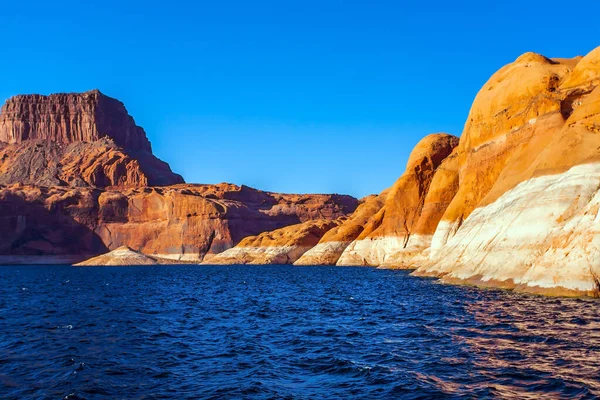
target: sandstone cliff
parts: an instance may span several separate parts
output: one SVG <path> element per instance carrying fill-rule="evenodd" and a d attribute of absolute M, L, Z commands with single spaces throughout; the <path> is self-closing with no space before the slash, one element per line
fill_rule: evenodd
<path fill-rule="evenodd" d="M 363 199 L 354 213 L 344 222 L 325 233 L 318 244 L 303 254 L 298 260 L 294 262 L 294 265 L 335 265 L 344 251 L 363 231 L 370 218 L 381 210 L 385 201 L 388 192 L 387 190 L 378 195 L 373 195 Z"/>
<path fill-rule="evenodd" d="M 360 234 L 343 252 L 337 262 L 338 265 L 363 265 L 378 266 L 388 261 L 390 257 L 399 257 L 400 252 L 412 258 L 428 247 L 437 222 L 441 216 L 447 203 L 440 202 L 438 198 L 429 197 L 429 202 L 426 203 L 431 184 L 439 168 L 443 165 L 443 161 L 450 155 L 458 143 L 458 138 L 447 134 L 432 134 L 421 140 L 410 155 L 405 172 L 392 187 L 387 194 L 382 208 L 368 220 Z M 444 194 L 453 188 L 443 190 Z M 445 172 L 447 167 L 441 167 Z"/>
<path fill-rule="evenodd" d="M 409 162 L 407 170 L 391 189 L 382 207 L 361 225 L 361 233 L 349 244 L 332 240 L 345 224 L 325 235 L 319 244 L 297 262 L 329 264 L 338 257 L 337 265 L 369 265 L 393 268 L 417 268 L 414 274 L 440 277 L 447 282 L 462 282 L 546 294 L 569 295 L 600 295 L 600 47 L 584 57 L 569 59 L 551 59 L 535 53 L 524 54 L 492 76 L 477 95 L 457 147 L 445 146 L 437 163 Z M 410 159 L 415 160 L 428 152 L 426 140 L 418 145 Z M 426 167 L 418 171 L 413 165 Z"/>
<path fill-rule="evenodd" d="M 136 125 L 122 103 L 95 90 L 87 93 L 57 94 L 48 96 L 36 95 L 19 95 L 7 100 L 0 113 L 0 184 L 20 183 L 47 186 L 91 186 L 95 187 L 118 186 L 161 186 L 183 183 L 182 177 L 172 172 L 167 164 L 153 156 L 150 144 L 143 129 Z"/>
<path fill-rule="evenodd" d="M 118 188 L 107 190 L 88 188 L 45 187 L 22 185 L 0 186 L 0 224 L 3 228 L 0 233 L 0 262 L 76 262 L 124 246 L 156 258 L 201 262 L 206 255 L 216 254 L 233 246 L 246 237 L 307 221 L 324 219 L 335 220 L 354 211 L 358 201 L 350 196 L 330 195 L 290 195 L 264 192 L 243 186 L 220 184 L 216 185 L 180 185 L 150 188 Z"/>
<path fill-rule="evenodd" d="M 0 142 L 13 143 L 19 143 L 29 140 L 40 140 L 65 144 L 77 142 L 93 142 L 105 137 L 111 138 L 117 145 L 128 150 L 152 152 L 150 144 L 143 129 L 135 124 L 133 119 L 120 101 L 106 96 L 96 89 L 85 93 L 72 93 L 52 94 L 48 96 L 40 95 L 17 95 L 7 100 L 0 112 Z"/>
<path fill-rule="evenodd" d="M 438 226 L 433 240 L 429 262 L 419 267 L 416 274 L 442 276 L 447 282 L 468 282 L 485 286 L 497 286 L 547 294 L 593 294 L 599 289 L 597 277 L 600 273 L 599 201 L 600 171 L 600 47 L 582 58 L 566 59 L 551 59 L 532 53 L 525 54 L 496 73 L 481 90 L 474 101 L 459 147 L 460 188 Z"/>

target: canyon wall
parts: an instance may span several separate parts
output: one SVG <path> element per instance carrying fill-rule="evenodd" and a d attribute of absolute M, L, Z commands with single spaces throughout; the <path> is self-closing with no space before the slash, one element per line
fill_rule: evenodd
<path fill-rule="evenodd" d="M 74 262 L 124 246 L 157 258 L 197 262 L 232 247 L 246 237 L 292 225 L 318 220 L 325 227 L 330 227 L 327 221 L 334 221 L 351 213 L 357 207 L 357 200 L 349 196 L 331 195 L 292 195 L 271 193 L 229 184 L 209 185 L 177 185 L 166 187 L 153 187 L 105 190 L 86 188 L 44 187 L 19 185 L 0 186 L 0 224 L 3 228 L 0 237 L 0 262 L 45 262 L 56 260 L 63 262 Z"/>
<path fill-rule="evenodd" d="M 246 237 L 292 225 L 319 220 L 323 227 L 329 227 L 328 223 L 352 213 L 359 202 L 350 196 L 334 195 L 300 195 L 269 193 L 247 187 L 228 184 L 208 185 L 184 185 L 182 177 L 172 172 L 168 165 L 154 156 L 144 130 L 136 124 L 121 102 L 95 91 L 81 93 L 13 96 L 2 108 L 0 115 L 0 227 L 0 263 L 70 263 L 126 246 L 134 252 L 140 252 L 158 259 L 198 262 L 233 246 Z"/>
<path fill-rule="evenodd" d="M 459 146 L 460 158 L 460 188 L 440 222 L 434 237 L 428 262 L 418 266 L 416 274 L 441 277 L 446 282 L 465 282 L 483 286 L 497 286 L 530 292 L 561 295 L 596 294 L 600 288 L 598 278 L 600 274 L 600 203 L 600 47 L 584 57 L 569 59 L 551 59 L 532 53 L 525 54 L 499 71 L 489 80 L 476 97 Z"/>
<path fill-rule="evenodd" d="M 444 282 L 475 284 L 550 295 L 600 295 L 600 47 L 584 57 L 568 59 L 551 59 L 535 53 L 526 53 L 494 74 L 476 96 L 460 139 L 441 134 L 430 135 L 417 145 L 410 158 L 405 172 L 387 192 L 364 200 L 355 213 L 323 236 L 319 243 L 296 261 L 296 265 L 322 264 L 355 265 L 416 269 L 415 275 L 440 277 Z"/>
<path fill-rule="evenodd" d="M 169 165 L 154 156 L 149 142 L 143 129 L 136 124 L 121 102 L 95 91 L 80 93 L 41 95 L 18 95 L 7 100 L 0 112 L 0 185 L 18 183 L 44 186 L 99 187 L 117 186 L 124 187 L 163 186 L 184 183 L 182 176 L 172 172 Z"/>
<path fill-rule="evenodd" d="M 136 124 L 121 102 L 102 94 L 98 89 L 82 93 L 70 93 L 52 94 L 48 96 L 34 94 L 30 95 L 17 95 L 7 100 L 0 111 L 0 142 L 13 143 L 19 143 L 29 140 L 40 140 L 57 143 L 66 144 L 76 142 L 92 142 L 107 137 L 112 139 L 116 145 L 128 150 L 152 152 L 151 146 L 143 129 Z"/>

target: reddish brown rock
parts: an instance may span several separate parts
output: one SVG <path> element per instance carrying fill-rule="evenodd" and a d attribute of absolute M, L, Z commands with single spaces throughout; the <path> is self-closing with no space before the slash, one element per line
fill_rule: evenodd
<path fill-rule="evenodd" d="M 381 210 L 385 202 L 387 196 L 388 190 L 386 190 L 379 195 L 371 195 L 361 200 L 361 203 L 353 214 L 349 218 L 327 232 L 321 239 L 318 244 L 303 254 L 298 260 L 294 262 L 294 265 L 335 265 L 346 248 L 362 233 L 370 219 Z"/>
<path fill-rule="evenodd" d="M 40 95 L 18 95 L 8 99 L 0 111 L 0 142 L 19 143 L 29 140 L 40 140 L 66 144 L 77 142 L 93 142 L 106 137 L 111 138 L 116 145 L 130 151 L 143 151 L 151 153 L 151 146 L 143 129 L 135 124 L 133 119 L 120 101 L 106 96 L 96 89 L 85 93 L 70 93 L 52 94 L 48 96 Z"/>
<path fill-rule="evenodd" d="M 124 246 L 153 257 L 190 261 L 202 261 L 206 255 L 216 254 L 233 246 L 245 237 L 316 219 L 337 219 L 353 212 L 357 205 L 357 200 L 349 196 L 331 195 L 295 195 L 271 193 L 229 184 L 213 185 L 178 185 L 166 187 L 100 190 L 88 188 L 44 187 L 17 185 L 0 187 L 0 223 L 4 228 L 0 234 L 0 262 L 29 262 L 36 257 L 46 256 L 46 262 L 52 262 L 54 257 L 63 261 L 78 261 Z"/>
<path fill-rule="evenodd" d="M 183 183 L 183 178 L 172 172 L 169 166 L 149 153 L 143 152 L 127 152 L 113 143 L 110 139 L 105 138 L 94 142 L 77 142 L 66 144 L 36 140 L 26 141 L 9 145 L 0 143 L 0 183 L 4 185 L 18 183 L 43 186 L 64 186 L 79 187 L 88 186 L 102 188 L 112 186 L 130 187 L 153 186 L 162 186 Z"/>
<path fill-rule="evenodd" d="M 89 186 L 96 187 L 119 186 L 162 186 L 183 183 L 183 178 L 173 172 L 167 164 L 153 156 L 150 144 L 143 129 L 136 125 L 122 103 L 95 90 L 83 93 L 43 95 L 19 95 L 7 100 L 0 113 L 0 185 L 17 183 L 50 186 Z"/>

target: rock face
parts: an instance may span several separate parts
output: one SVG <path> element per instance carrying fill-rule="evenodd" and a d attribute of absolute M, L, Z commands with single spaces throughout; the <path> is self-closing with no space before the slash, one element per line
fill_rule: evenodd
<path fill-rule="evenodd" d="M 467 282 L 485 286 L 499 286 L 524 291 L 561 295 L 596 294 L 600 289 L 600 214 L 600 87 L 600 47 L 581 59 L 551 59 L 532 53 L 527 53 L 494 74 L 478 94 L 472 107 L 458 150 L 460 185 L 457 193 L 445 213 L 435 233 L 428 262 L 420 266 L 416 274 L 440 276 L 447 282 Z"/>
<path fill-rule="evenodd" d="M 0 141 L 8 143 L 19 143 L 30 140 L 40 140 L 64 144 L 79 142 L 93 142 L 106 137 L 111 138 L 117 146 L 133 151 L 139 151 L 152 152 L 151 146 L 143 129 L 136 124 L 121 102 L 117 100 L 104 95 L 98 89 L 83 93 L 73 93 L 53 94 L 48 96 L 40 95 L 20 95 L 9 98 L 0 111 Z"/>
<path fill-rule="evenodd" d="M 233 246 L 246 237 L 313 220 L 336 220 L 353 212 L 358 204 L 357 200 L 349 196 L 329 195 L 295 195 L 268 193 L 246 187 L 226 184 L 212 185 L 184 185 L 181 177 L 171 171 L 168 165 L 152 155 L 150 144 L 145 133 L 128 114 L 122 103 L 95 90 L 85 93 L 15 96 L 7 101 L 0 114 L 0 221 L 3 228 L 0 234 L 0 262 L 21 263 L 44 262 L 74 262 L 126 246 L 153 259 L 160 259 L 198 262 Z M 117 258 L 123 262 L 127 257 L 115 257 L 124 252 L 120 250 L 102 260 Z"/>
<path fill-rule="evenodd" d="M 296 263 L 330 264 L 344 248 L 336 265 L 369 265 L 394 268 L 417 268 L 414 274 L 440 277 L 447 282 L 462 282 L 553 295 L 600 295 L 600 47 L 583 57 L 568 59 L 552 59 L 533 53 L 526 53 L 494 74 L 475 99 L 458 146 L 455 139 L 447 139 L 438 158 L 425 156 L 440 137 L 430 136 L 416 147 L 405 173 L 389 191 L 382 207 L 369 218 L 354 241 L 335 240 L 336 233 L 344 229 L 344 224 L 324 236 L 319 244 Z M 346 223 L 359 215 L 360 209 Z"/>
<path fill-rule="evenodd" d="M 159 264 L 157 260 L 135 251 L 126 246 L 122 246 L 106 254 L 91 258 L 91 259 L 75 264 L 75 266 L 113 266 L 136 265 L 155 265 Z"/>
<path fill-rule="evenodd" d="M 248 237 L 241 241 L 237 246 L 208 259 L 205 264 L 292 264 L 297 260 L 308 250 L 314 247 L 326 232 L 339 225 L 341 221 L 329 220 L 308 221 L 297 225 L 288 226 L 271 232 L 265 232 L 257 236 Z"/>
<path fill-rule="evenodd" d="M 61 262 L 75 262 L 125 246 L 155 258 L 200 262 L 204 258 L 232 247 L 245 237 L 308 221 L 320 219 L 335 220 L 353 212 L 359 202 L 350 196 L 328 195 L 289 195 L 264 192 L 243 186 L 221 184 L 217 185 L 178 185 L 166 187 L 100 190 L 91 188 L 44 187 L 20 185 L 0 186 L 0 224 L 3 228 L 0 233 L 0 262 L 31 263 L 37 260 L 50 262 L 55 258 Z"/>
<path fill-rule="evenodd" d="M 48 96 L 34 95 L 22 95 L 11 98 L 4 105 L 0 114 L 0 184 L 20 183 L 47 186 L 89 186 L 96 187 L 119 186 L 160 186 L 184 183 L 182 177 L 172 172 L 167 164 L 153 156 L 150 144 L 143 129 L 137 126 L 122 103 L 95 91 L 76 94 L 56 94 Z"/>
<path fill-rule="evenodd" d="M 452 166 L 443 167 L 443 162 L 458 144 L 458 138 L 447 134 L 432 134 L 420 141 L 410 155 L 405 172 L 388 192 L 382 208 L 368 220 L 363 230 L 353 242 L 347 246 L 337 261 L 337 265 L 379 266 L 389 261 L 391 257 L 399 259 L 401 253 L 410 258 L 415 256 L 428 247 L 436 225 L 447 204 L 436 186 L 428 199 L 430 187 L 438 169 L 444 170 L 443 176 L 452 183 Z M 448 189 L 455 187 L 451 184 L 444 191 L 444 197 Z M 448 184 L 445 180 L 442 184 Z"/>
<path fill-rule="evenodd" d="M 387 190 L 378 195 L 373 195 L 361 200 L 361 203 L 353 214 L 344 222 L 325 233 L 318 244 L 303 254 L 298 260 L 294 262 L 294 265 L 335 265 L 346 248 L 362 233 L 370 219 L 381 210 L 385 201 L 388 191 Z"/>
<path fill-rule="evenodd" d="M 112 186 L 127 187 L 160 186 L 183 183 L 183 178 L 172 172 L 168 165 L 149 153 L 141 152 L 126 152 L 109 139 L 104 138 L 92 143 L 80 142 L 65 144 L 35 140 L 10 145 L 0 143 L 0 184 L 6 185 L 18 183 L 51 187 L 56 186 L 85 187 L 85 186 L 103 188 Z"/>

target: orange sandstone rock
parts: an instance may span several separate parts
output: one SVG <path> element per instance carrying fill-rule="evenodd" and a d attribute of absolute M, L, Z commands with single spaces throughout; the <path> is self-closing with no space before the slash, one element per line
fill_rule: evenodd
<path fill-rule="evenodd" d="M 292 264 L 308 250 L 314 247 L 326 232 L 339 225 L 341 221 L 325 220 L 316 220 L 286 227 L 269 232 L 265 232 L 259 235 L 245 238 L 235 247 L 207 259 L 204 264 Z"/>
<path fill-rule="evenodd" d="M 298 260 L 294 262 L 294 265 L 335 265 L 345 249 L 361 234 L 369 220 L 377 213 L 381 210 L 387 196 L 388 190 L 386 190 L 379 195 L 373 195 L 361 200 L 361 203 L 353 214 L 347 220 L 325 233 L 319 243 L 301 256 Z"/>
<path fill-rule="evenodd" d="M 421 275 L 437 275 L 449 282 L 469 282 L 484 286 L 503 286 L 537 293 L 569 295 L 595 293 L 600 289 L 596 277 L 600 272 L 599 200 L 600 172 L 600 88 L 600 47 L 584 57 L 568 60 L 547 58 L 530 54 L 520 57 L 494 75 L 477 96 L 459 146 L 460 186 L 457 194 L 444 215 L 435 234 L 428 262 L 415 272 Z"/>
<path fill-rule="evenodd" d="M 436 221 L 420 221 L 423 211 L 428 215 L 432 215 L 434 207 L 444 207 L 440 201 L 436 206 L 433 201 L 424 209 L 425 201 L 436 171 L 446 157 L 450 155 L 458 143 L 458 138 L 447 134 L 432 134 L 421 140 L 413 150 L 409 158 L 405 172 L 388 192 L 384 205 L 377 213 L 370 218 L 365 227 L 356 240 L 346 248 L 338 260 L 336 265 L 365 265 L 378 266 L 388 261 L 389 257 L 410 247 L 412 252 L 417 252 L 427 247 L 429 237 L 433 232 Z"/>
<path fill-rule="evenodd" d="M 43 187 L 23 185 L 0 186 L 0 224 L 3 228 L 0 233 L 0 262 L 30 262 L 46 255 L 46 262 L 52 262 L 53 257 L 62 262 L 75 262 L 125 246 L 154 258 L 200 262 L 207 256 L 218 253 L 235 245 L 245 237 L 303 222 L 324 218 L 334 220 L 349 214 L 356 208 L 357 200 L 349 196 L 329 195 L 292 195 L 264 192 L 243 186 L 220 184 L 216 185 L 178 185 L 166 187 L 99 190 L 90 188 Z"/>

